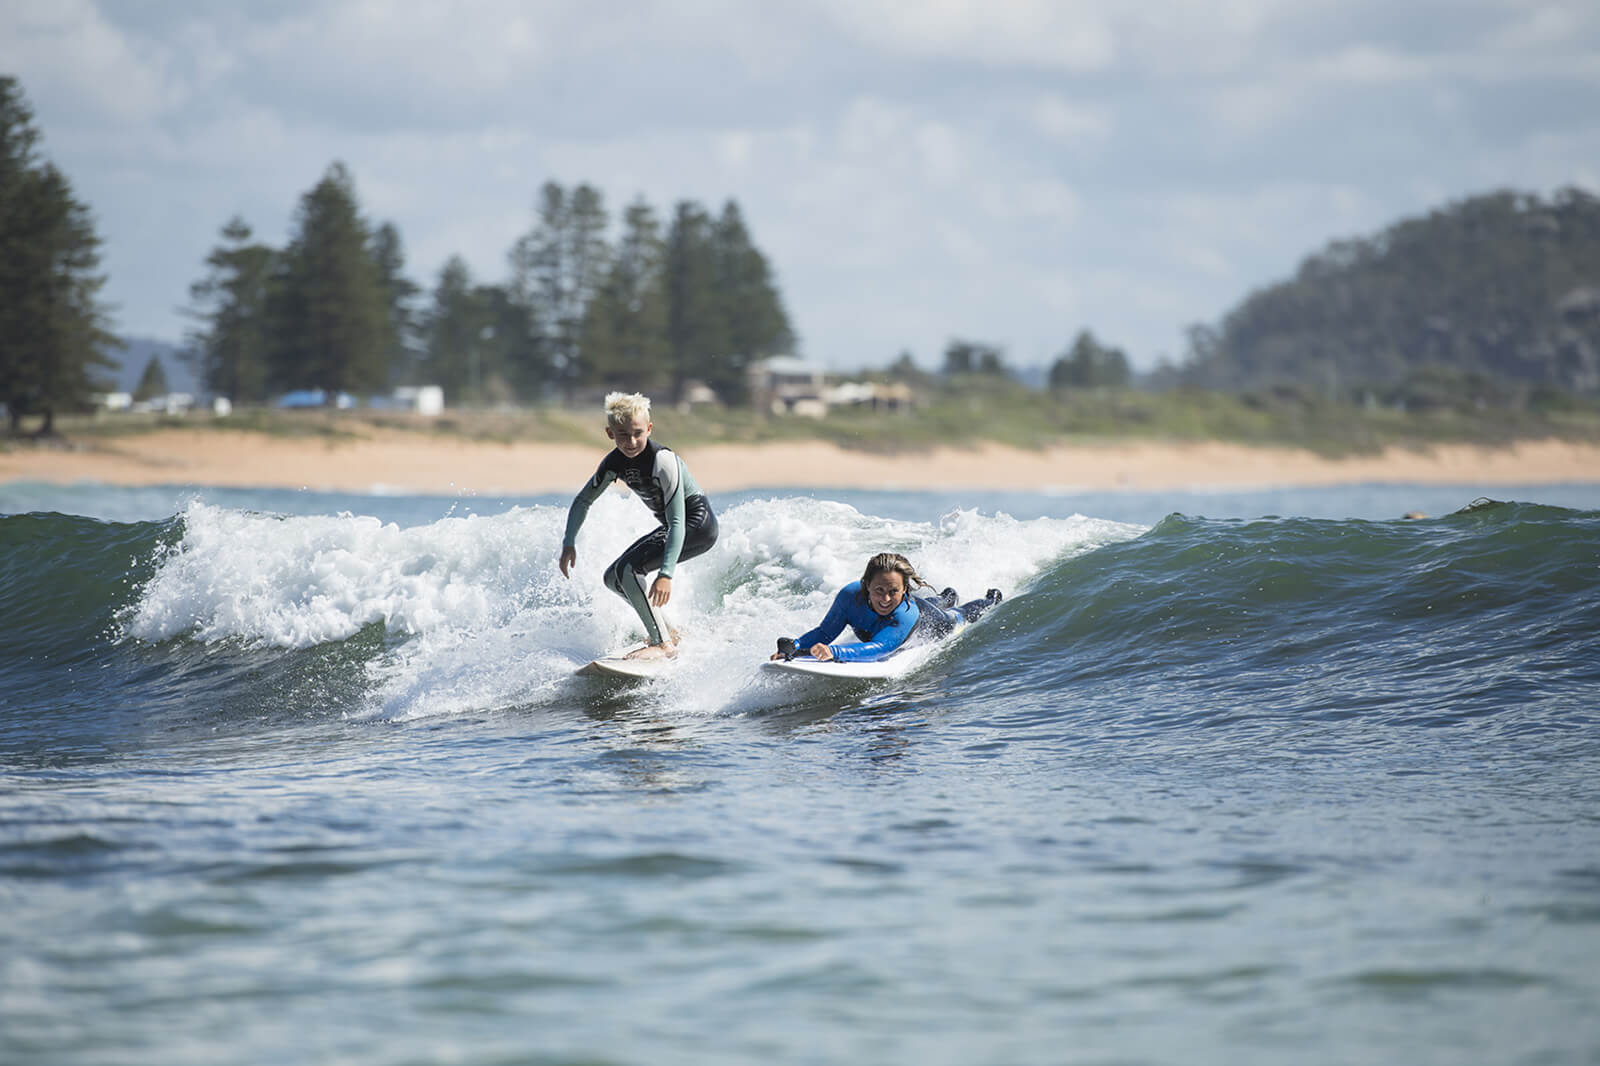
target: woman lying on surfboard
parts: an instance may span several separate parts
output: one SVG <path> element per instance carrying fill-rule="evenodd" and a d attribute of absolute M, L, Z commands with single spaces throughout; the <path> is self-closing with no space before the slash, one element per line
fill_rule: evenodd
<path fill-rule="evenodd" d="M 861 579 L 840 589 L 822 623 L 795 640 L 780 638 L 774 660 L 808 654 L 821 661 L 859 662 L 881 660 L 899 649 L 915 634 L 918 639 L 936 639 L 948 634 L 964 621 L 972 621 L 1002 599 L 999 589 L 989 589 L 985 597 L 957 607 L 956 590 L 947 587 L 937 598 L 912 596 L 911 591 L 928 586 L 902 554 L 886 552 L 871 557 Z M 830 644 L 848 625 L 853 629 L 860 643 Z"/>

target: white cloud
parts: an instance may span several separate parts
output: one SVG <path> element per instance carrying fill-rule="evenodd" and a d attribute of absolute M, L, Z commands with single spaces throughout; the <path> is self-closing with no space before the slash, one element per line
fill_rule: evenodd
<path fill-rule="evenodd" d="M 9 0 L 0 6 L 0 69 L 19 76 L 30 93 L 49 92 L 71 102 L 71 113 L 81 121 L 139 122 L 155 119 L 175 94 L 164 71 L 170 67 L 170 56 L 158 47 L 138 49 L 102 16 L 91 0 Z"/>
<path fill-rule="evenodd" d="M 1034 98 L 1027 110 L 1033 127 L 1050 139 L 1073 144 L 1102 139 L 1111 129 L 1111 120 L 1104 109 L 1075 103 L 1055 94 L 1043 94 Z"/>
<path fill-rule="evenodd" d="M 1066 71 L 1089 71 L 1107 68 L 1114 59 L 1115 39 L 1105 5 L 1054 0 L 996 0 L 980 3 L 969 0 L 922 0 L 916 4 L 891 0 L 820 0 L 819 5 L 847 35 L 879 52 L 922 59 L 951 60 L 995 66 L 1018 64 Z"/>
<path fill-rule="evenodd" d="M 1386 84 L 1421 81 L 1429 74 L 1430 66 L 1422 58 L 1371 45 L 1364 44 L 1340 50 L 1317 60 L 1307 72 L 1310 77 L 1338 84 Z"/>
<path fill-rule="evenodd" d="M 1577 42 L 1588 41 L 1591 55 L 1600 15 L 1592 3 L 1583 2 L 1543 3 L 1531 10 L 1519 3 L 1511 8 L 1513 17 L 1506 22 L 1497 37 L 1497 43 L 1509 50 L 1544 52 L 1551 50 L 1567 51 Z"/>
<path fill-rule="evenodd" d="M 376 0 L 341 0 L 283 21 L 256 24 L 245 45 L 253 60 L 289 79 L 302 79 L 315 84 L 350 83 L 394 93 L 398 103 L 426 91 L 460 99 L 487 90 L 507 88 L 531 68 L 536 69 L 548 52 L 546 36 L 528 15 L 529 5 L 506 0 L 476 0 L 466 18 L 462 9 L 450 4 L 410 5 L 402 9 Z"/>

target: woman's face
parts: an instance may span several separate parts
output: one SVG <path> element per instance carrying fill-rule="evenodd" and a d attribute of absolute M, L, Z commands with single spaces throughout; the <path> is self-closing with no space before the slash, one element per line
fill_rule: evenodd
<path fill-rule="evenodd" d="M 867 587 L 868 602 L 876 613 L 884 617 L 891 615 L 899 605 L 905 595 L 905 584 L 902 575 L 894 571 L 885 571 L 873 576 Z"/>

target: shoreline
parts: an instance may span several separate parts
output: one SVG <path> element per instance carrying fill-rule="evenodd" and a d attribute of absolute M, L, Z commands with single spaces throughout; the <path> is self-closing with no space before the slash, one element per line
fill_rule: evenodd
<path fill-rule="evenodd" d="M 822 441 L 747 445 L 715 444 L 685 448 L 683 455 L 698 484 L 709 493 L 765 489 L 991 489 L 1052 492 L 1246 490 L 1368 484 L 1548 484 L 1600 482 L 1600 444 L 1543 440 L 1494 447 L 1451 443 L 1422 450 L 1391 448 L 1379 454 L 1330 459 L 1300 449 L 1211 442 L 1189 444 L 1143 441 L 1055 446 L 1035 452 L 992 444 L 886 456 L 852 452 Z M 379 429 L 362 438 L 329 440 L 173 428 L 70 447 L 24 446 L 0 451 L 0 482 L 295 489 L 351 493 L 484 494 L 531 495 L 575 492 L 590 475 L 610 444 L 489 443 Z"/>

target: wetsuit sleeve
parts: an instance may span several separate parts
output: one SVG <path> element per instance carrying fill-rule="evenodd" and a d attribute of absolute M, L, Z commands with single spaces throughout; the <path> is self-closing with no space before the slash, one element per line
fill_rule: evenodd
<path fill-rule="evenodd" d="M 843 631 L 848 619 L 848 610 L 856 585 L 852 584 L 845 587 L 838 592 L 829 610 L 820 624 L 796 640 L 796 645 L 804 651 L 808 651 L 814 645 L 818 643 L 830 644 Z"/>
<path fill-rule="evenodd" d="M 609 454 L 607 459 L 603 459 L 592 478 L 579 490 L 570 507 L 562 547 L 575 547 L 577 535 L 593 502 L 597 499 L 616 476 L 608 464 Z"/>
<path fill-rule="evenodd" d="M 685 503 L 685 478 L 680 457 L 664 447 L 658 452 L 653 475 L 660 490 L 665 516 L 666 538 L 659 575 L 671 579 L 686 536 Z"/>
<path fill-rule="evenodd" d="M 901 646 L 913 630 L 919 617 L 919 611 L 915 603 L 908 597 L 906 609 L 896 612 L 889 623 L 875 633 L 870 641 L 830 645 L 834 658 L 841 662 L 863 662 L 883 659 Z"/>

